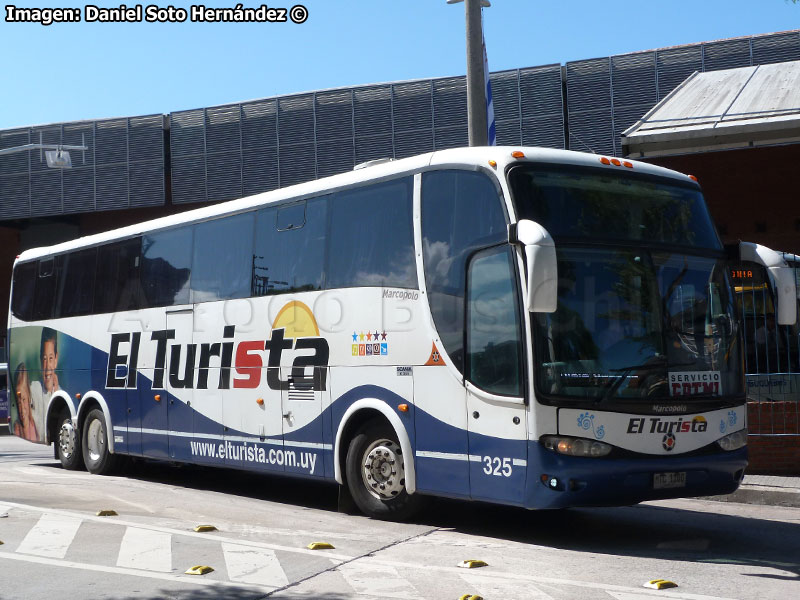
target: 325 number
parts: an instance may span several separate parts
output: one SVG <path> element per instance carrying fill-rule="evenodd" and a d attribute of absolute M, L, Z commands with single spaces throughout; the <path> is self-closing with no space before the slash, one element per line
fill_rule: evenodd
<path fill-rule="evenodd" d="M 511 459 L 507 457 L 503 458 L 487 456 L 483 457 L 484 466 L 483 471 L 488 475 L 510 477 L 512 473 L 512 466 Z"/>

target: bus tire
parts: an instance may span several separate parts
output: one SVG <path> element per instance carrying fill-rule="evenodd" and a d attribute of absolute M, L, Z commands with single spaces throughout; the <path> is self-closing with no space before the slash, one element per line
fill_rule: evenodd
<path fill-rule="evenodd" d="M 423 501 L 421 495 L 408 495 L 405 484 L 404 457 L 393 428 L 385 421 L 375 419 L 363 424 L 349 443 L 346 460 L 346 477 L 348 488 L 356 505 L 365 515 L 385 520 L 399 521 L 409 519 L 421 509 Z"/>
<path fill-rule="evenodd" d="M 80 437 L 74 426 L 70 412 L 64 408 L 58 416 L 58 429 L 55 436 L 54 443 L 56 450 L 56 455 L 63 468 L 69 470 L 82 470 L 85 468 L 81 448 Z"/>
<path fill-rule="evenodd" d="M 89 412 L 84 421 L 82 429 L 82 446 L 84 463 L 88 471 L 93 474 L 105 475 L 115 471 L 117 460 L 116 455 L 111 454 L 108 448 L 108 435 L 104 412 L 99 408 L 94 408 Z"/>

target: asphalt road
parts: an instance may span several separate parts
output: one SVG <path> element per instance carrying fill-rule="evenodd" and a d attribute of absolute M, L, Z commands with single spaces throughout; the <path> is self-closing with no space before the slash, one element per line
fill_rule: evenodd
<path fill-rule="evenodd" d="M 800 508 L 689 500 L 653 502 L 631 507 L 538 512 L 474 503 L 436 500 L 417 523 L 395 524 L 337 512 L 336 486 L 232 471 L 147 463 L 132 464 L 124 476 L 104 477 L 62 470 L 52 458 L 52 450 L 5 435 L 0 438 L 0 599 L 100 598 L 107 599 L 348 599 L 457 599 L 466 594 L 478 594 L 486 600 L 606 599 L 635 600 L 650 598 L 713 599 L 794 598 L 800 588 Z M 679 586 L 659 592 L 642 587 L 651 579 L 668 579 Z M 466 559 L 484 560 L 489 565 L 475 570 L 456 567 Z M 186 575 L 187 568 L 203 565 L 214 567 L 207 575 Z M 310 542 L 329 542 L 334 549 L 308 550 Z M 212 524 L 218 531 L 197 534 L 194 526 Z M 96 516 L 100 510 L 115 510 L 118 516 Z"/>

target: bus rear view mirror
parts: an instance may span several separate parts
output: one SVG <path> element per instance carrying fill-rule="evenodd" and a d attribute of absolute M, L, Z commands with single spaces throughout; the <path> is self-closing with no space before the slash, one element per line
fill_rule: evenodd
<path fill-rule="evenodd" d="M 747 242 L 740 242 L 739 247 L 740 260 L 753 262 L 765 266 L 769 272 L 771 281 L 774 286 L 777 320 L 779 325 L 794 325 L 797 317 L 797 288 L 793 270 L 786 262 L 780 253 L 758 244 Z"/>
<path fill-rule="evenodd" d="M 509 242 L 513 244 L 519 244 L 524 247 L 527 267 L 527 311 L 541 313 L 550 313 L 555 312 L 557 305 L 557 269 L 556 250 L 552 238 L 545 228 L 533 221 L 527 220 L 521 220 L 515 224 L 509 225 Z"/>

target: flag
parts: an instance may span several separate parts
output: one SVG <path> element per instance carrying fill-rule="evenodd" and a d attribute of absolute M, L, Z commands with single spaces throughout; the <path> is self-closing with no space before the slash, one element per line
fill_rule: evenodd
<path fill-rule="evenodd" d="M 488 59 L 486 50 L 485 37 L 483 34 L 483 25 L 481 19 L 482 35 L 483 61 L 484 80 L 485 85 L 488 134 L 488 145 L 492 146 L 496 146 L 496 126 L 493 106 L 492 95 L 488 64 Z"/>

